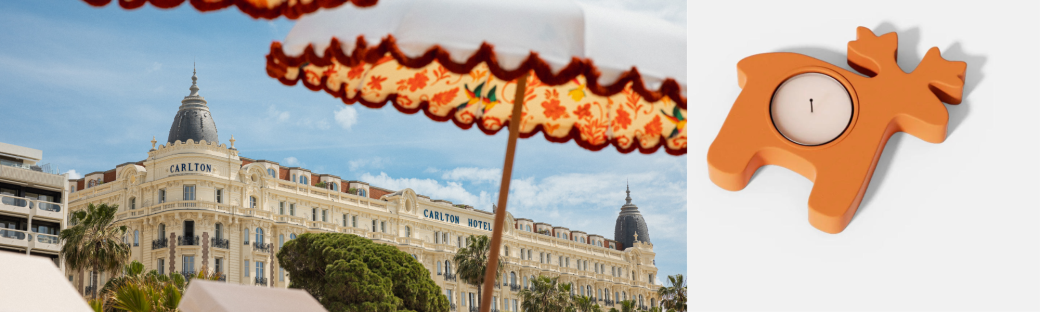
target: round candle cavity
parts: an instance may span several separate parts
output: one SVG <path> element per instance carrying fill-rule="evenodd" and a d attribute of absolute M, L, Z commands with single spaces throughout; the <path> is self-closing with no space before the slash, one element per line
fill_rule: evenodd
<path fill-rule="evenodd" d="M 819 73 L 803 73 L 790 78 L 782 83 L 775 92 L 770 104 L 770 110 L 772 121 L 775 127 L 784 137 L 793 142 L 802 145 L 812 146 L 825 144 L 832 141 L 844 133 L 851 121 L 853 110 L 852 100 L 848 92 L 842 84 L 831 76 Z"/>

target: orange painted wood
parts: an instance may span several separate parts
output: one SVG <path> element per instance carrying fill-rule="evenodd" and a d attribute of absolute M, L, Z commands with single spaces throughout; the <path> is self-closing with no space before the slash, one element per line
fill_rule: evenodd
<path fill-rule="evenodd" d="M 777 165 L 794 171 L 815 182 L 808 201 L 810 224 L 826 233 L 839 233 L 846 228 L 859 206 L 884 147 L 891 135 L 901 131 L 932 143 L 942 143 L 947 135 L 948 113 L 943 103 L 960 104 L 967 63 L 942 59 L 938 47 L 930 48 L 914 72 L 906 73 L 896 64 L 897 36 L 894 32 L 878 36 L 865 27 L 858 27 L 856 40 L 848 43 L 848 64 L 861 75 L 811 57 L 794 53 L 767 53 L 750 56 L 738 62 L 738 82 L 742 90 L 708 152 L 709 178 L 717 185 L 727 190 L 736 191 L 743 189 L 757 169 L 764 165 Z M 849 92 L 853 103 L 853 115 L 849 127 L 834 141 L 818 146 L 804 146 L 789 141 L 776 130 L 770 117 L 770 103 L 774 92 L 781 83 L 796 75 L 810 72 L 826 74 L 841 82 Z"/>

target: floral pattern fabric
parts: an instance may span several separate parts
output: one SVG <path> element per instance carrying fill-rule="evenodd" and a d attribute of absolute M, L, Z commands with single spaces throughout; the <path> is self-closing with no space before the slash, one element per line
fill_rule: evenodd
<path fill-rule="evenodd" d="M 190 0 L 116 0 L 120 7 L 127 9 L 135 9 L 149 3 L 158 8 L 167 9 L 177 7 L 187 1 L 199 11 L 204 12 L 219 10 L 232 6 L 236 6 L 243 12 L 254 18 L 275 19 L 284 16 L 289 19 L 296 19 L 306 14 L 314 12 L 321 8 L 330 9 L 350 2 L 359 7 L 369 7 L 375 5 L 378 0 Z M 108 5 L 113 0 L 82 0 L 90 5 L 100 7 Z"/>
<path fill-rule="evenodd" d="M 510 119 L 516 90 L 516 81 L 504 81 L 492 75 L 485 62 L 476 66 L 466 74 L 456 74 L 435 61 L 419 68 L 405 67 L 388 54 L 374 63 L 362 62 L 352 67 L 345 66 L 334 59 L 329 66 L 317 66 L 308 62 L 294 68 L 281 63 L 275 58 L 268 57 L 268 74 L 290 86 L 301 80 L 311 90 L 324 90 L 350 104 L 359 102 L 368 107 L 381 107 L 389 102 L 404 113 L 415 113 L 421 110 L 432 119 L 439 121 L 451 120 L 461 128 L 467 129 L 475 125 L 485 133 L 493 134 L 505 127 Z M 563 84 L 549 85 L 539 80 L 535 74 L 528 76 L 519 137 L 526 138 L 542 132 L 545 138 L 554 142 L 567 142 L 573 138 L 580 147 L 596 151 L 613 144 L 620 152 L 627 153 L 637 149 L 644 153 L 653 153 L 663 145 L 669 154 L 684 155 L 687 149 L 686 110 L 667 95 L 654 102 L 649 102 L 632 89 L 631 82 L 622 90 L 610 96 L 600 96 L 587 90 L 585 78 L 582 74 Z"/>

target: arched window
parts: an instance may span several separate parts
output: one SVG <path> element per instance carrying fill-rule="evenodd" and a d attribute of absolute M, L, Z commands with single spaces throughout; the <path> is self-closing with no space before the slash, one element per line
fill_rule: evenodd
<path fill-rule="evenodd" d="M 306 176 L 301 176 L 300 179 L 302 184 L 309 184 L 309 178 L 305 177 Z"/>
<path fill-rule="evenodd" d="M 157 230 L 159 239 L 162 239 L 166 237 L 166 230 L 165 225 L 164 223 L 160 223 Z"/>
<path fill-rule="evenodd" d="M 284 234 L 279 234 L 279 248 L 282 248 L 284 245 Z"/>
<path fill-rule="evenodd" d="M 256 208 L 257 206 L 257 198 L 254 196 L 250 196 L 250 208 Z"/>
<path fill-rule="evenodd" d="M 276 178 L 277 178 L 277 174 L 275 170 L 270 168 L 266 170 L 268 171 L 267 172 L 271 177 Z"/>
<path fill-rule="evenodd" d="M 437 262 L 437 275 L 442 275 L 442 266 L 440 262 Z"/>
<path fill-rule="evenodd" d="M 410 237 L 411 235 L 411 231 L 409 226 L 406 226 L 405 229 L 405 237 Z"/>
<path fill-rule="evenodd" d="M 257 226 L 255 235 L 256 235 L 255 241 L 256 243 L 261 245 L 264 244 L 263 230 L 259 227 L 258 228 Z"/>
<path fill-rule="evenodd" d="M 639 295 L 639 305 L 640 307 L 644 306 L 643 296 L 641 295 Z"/>
<path fill-rule="evenodd" d="M 586 285 L 586 292 L 588 296 L 592 296 L 592 294 L 591 285 Z"/>
<path fill-rule="evenodd" d="M 215 226 L 215 238 L 218 239 L 218 240 L 223 238 L 223 233 L 222 235 L 223 229 L 223 227 L 221 223 L 217 223 Z"/>
<path fill-rule="evenodd" d="M 290 233 L 290 240 L 292 240 L 296 238 L 296 236 L 293 232 L 291 235 Z"/>
<path fill-rule="evenodd" d="M 298 175 L 294 174 L 292 176 L 292 182 L 295 182 L 293 183 L 297 182 L 297 176 Z"/>
<path fill-rule="evenodd" d="M 516 276 L 515 272 L 510 272 L 510 284 L 512 285 L 516 285 Z"/>
<path fill-rule="evenodd" d="M 131 197 L 129 200 L 129 204 L 130 210 L 135 210 L 136 208 L 136 199 L 135 197 Z"/>
<path fill-rule="evenodd" d="M 243 240 L 245 245 L 249 245 L 250 231 L 248 228 L 244 228 L 243 231 L 243 235 L 244 239 Z"/>
<path fill-rule="evenodd" d="M 363 197 L 367 196 L 367 193 L 365 189 L 358 189 L 358 195 Z"/>
<path fill-rule="evenodd" d="M 451 264 L 449 260 L 445 260 L 445 272 L 447 273 L 451 273 Z"/>
<path fill-rule="evenodd" d="M 528 282 L 527 277 L 522 277 L 522 285 L 523 287 L 527 287 L 528 286 Z"/>
<path fill-rule="evenodd" d="M 531 228 L 530 225 L 527 225 L 526 228 L 527 231 L 530 232 L 531 232 Z"/>
<path fill-rule="evenodd" d="M 139 244 L 139 232 L 138 230 L 134 230 L 134 238 L 133 243 L 134 241 L 134 246 L 138 246 Z"/>
<path fill-rule="evenodd" d="M 623 291 L 622 292 L 622 300 L 627 300 L 627 293 Z"/>

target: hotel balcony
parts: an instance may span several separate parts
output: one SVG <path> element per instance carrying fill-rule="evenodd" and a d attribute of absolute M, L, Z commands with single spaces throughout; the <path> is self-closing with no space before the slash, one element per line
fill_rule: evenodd
<path fill-rule="evenodd" d="M 182 236 L 178 236 L 178 240 L 177 242 L 178 246 L 199 246 L 200 244 L 199 236 L 195 235 L 194 237 L 189 236 L 187 237 Z"/>
<path fill-rule="evenodd" d="M 157 249 L 166 248 L 168 247 L 168 240 L 170 239 L 164 238 L 160 238 L 162 239 L 153 240 L 152 243 L 152 248 L 153 250 Z"/>
<path fill-rule="evenodd" d="M 229 249 L 230 243 L 228 239 L 217 238 L 215 237 L 211 239 L 211 246 L 215 248 Z"/>
<path fill-rule="evenodd" d="M 33 250 L 42 250 L 54 252 L 60 252 L 60 241 L 58 236 L 54 235 L 43 234 L 35 233 L 35 240 L 32 245 Z"/>
<path fill-rule="evenodd" d="M 26 231 L 7 229 L 0 229 L 0 245 L 28 248 L 30 247 L 30 240 L 32 237 L 31 233 Z"/>
<path fill-rule="evenodd" d="M 253 244 L 253 248 L 255 252 L 265 253 L 269 253 L 272 247 L 272 244 L 266 244 L 258 242 L 254 242 Z"/>
<path fill-rule="evenodd" d="M 62 207 L 60 204 L 7 195 L 0 195 L 0 210 L 11 213 L 16 215 L 31 216 L 58 221 L 63 220 Z"/>
<path fill-rule="evenodd" d="M 255 285 L 267 286 L 268 282 L 268 279 L 264 277 L 255 277 L 254 282 Z"/>
<path fill-rule="evenodd" d="M 3 165 L 5 166 L 0 166 L 0 178 L 9 180 L 26 182 L 37 186 L 41 186 L 57 190 L 64 190 L 65 180 L 64 175 L 55 174 L 33 170 L 29 168 L 25 168 Z"/>

